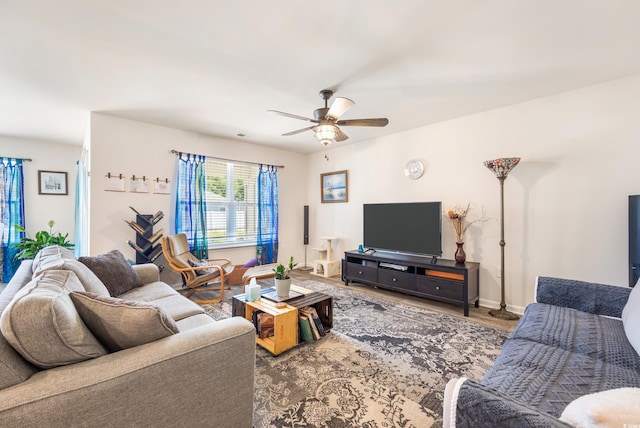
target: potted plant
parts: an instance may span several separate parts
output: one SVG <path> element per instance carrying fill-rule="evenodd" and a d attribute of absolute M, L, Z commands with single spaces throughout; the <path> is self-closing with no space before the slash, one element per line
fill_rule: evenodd
<path fill-rule="evenodd" d="M 291 281 L 290 272 L 297 266 L 292 255 L 287 266 L 281 264 L 277 265 L 273 270 L 275 273 L 275 283 L 276 289 L 278 296 L 283 297 L 289 296 L 290 291 Z"/>
<path fill-rule="evenodd" d="M 49 229 L 36 232 L 35 237 L 31 238 L 27 236 L 23 237 L 20 242 L 12 245 L 20 251 L 13 257 L 17 260 L 28 259 L 34 259 L 37 253 L 43 248 L 56 245 L 70 249 L 74 247 L 73 243 L 69 242 L 68 237 L 68 233 L 64 234 L 60 233 L 53 233 L 52 229 L 55 223 L 52 219 L 47 224 Z M 17 224 L 13 226 L 19 231 L 26 234 L 26 230 Z"/>

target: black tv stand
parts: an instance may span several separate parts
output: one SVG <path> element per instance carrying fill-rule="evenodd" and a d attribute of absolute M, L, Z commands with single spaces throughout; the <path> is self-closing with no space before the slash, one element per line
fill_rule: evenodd
<path fill-rule="evenodd" d="M 351 282 L 358 282 L 426 298 L 462 305 L 465 317 L 469 315 L 469 303 L 479 306 L 479 263 L 469 262 L 459 264 L 452 260 L 440 259 L 414 255 L 380 252 L 373 254 L 358 253 L 357 251 L 346 251 L 342 264 L 342 278 L 347 286 Z"/>

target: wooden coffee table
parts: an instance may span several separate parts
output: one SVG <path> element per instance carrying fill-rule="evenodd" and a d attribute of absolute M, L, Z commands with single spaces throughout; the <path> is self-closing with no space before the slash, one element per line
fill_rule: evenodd
<path fill-rule="evenodd" d="M 326 332 L 330 331 L 333 325 L 333 297 L 329 295 L 294 285 L 290 288 L 304 295 L 287 301 L 286 306 L 279 308 L 274 301 L 264 298 L 251 302 L 245 302 L 245 294 L 233 296 L 232 303 L 232 316 L 242 316 L 253 322 L 253 313 L 257 311 L 266 312 L 274 317 L 274 336 L 262 338 L 256 335 L 256 343 L 276 356 L 296 346 L 302 342 L 299 331 L 299 323 L 298 310 L 305 307 L 310 306 L 315 308 Z"/>

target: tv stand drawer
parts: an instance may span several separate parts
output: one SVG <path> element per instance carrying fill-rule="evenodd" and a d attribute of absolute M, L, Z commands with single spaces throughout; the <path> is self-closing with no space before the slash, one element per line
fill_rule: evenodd
<path fill-rule="evenodd" d="M 417 277 L 417 291 L 421 293 L 443 298 L 450 299 L 462 302 L 463 300 L 463 283 L 458 281 L 449 280 L 424 276 Z"/>
<path fill-rule="evenodd" d="M 372 282 L 377 282 L 377 277 L 378 271 L 377 267 L 363 266 L 362 264 L 358 264 L 349 262 L 346 264 L 347 268 L 346 278 L 357 281 L 360 280 Z"/>
<path fill-rule="evenodd" d="M 380 268 L 378 272 L 378 283 L 397 289 L 410 290 L 415 290 L 414 274 L 391 269 L 384 269 Z"/>

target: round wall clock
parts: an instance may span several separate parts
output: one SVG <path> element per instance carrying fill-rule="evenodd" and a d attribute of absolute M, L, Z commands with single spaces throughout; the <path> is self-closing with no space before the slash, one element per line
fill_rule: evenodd
<path fill-rule="evenodd" d="M 419 179 L 423 175 L 424 171 L 424 164 L 420 160 L 414 159 L 409 161 L 408 160 L 404 170 L 406 178 L 407 177 L 414 180 Z"/>

